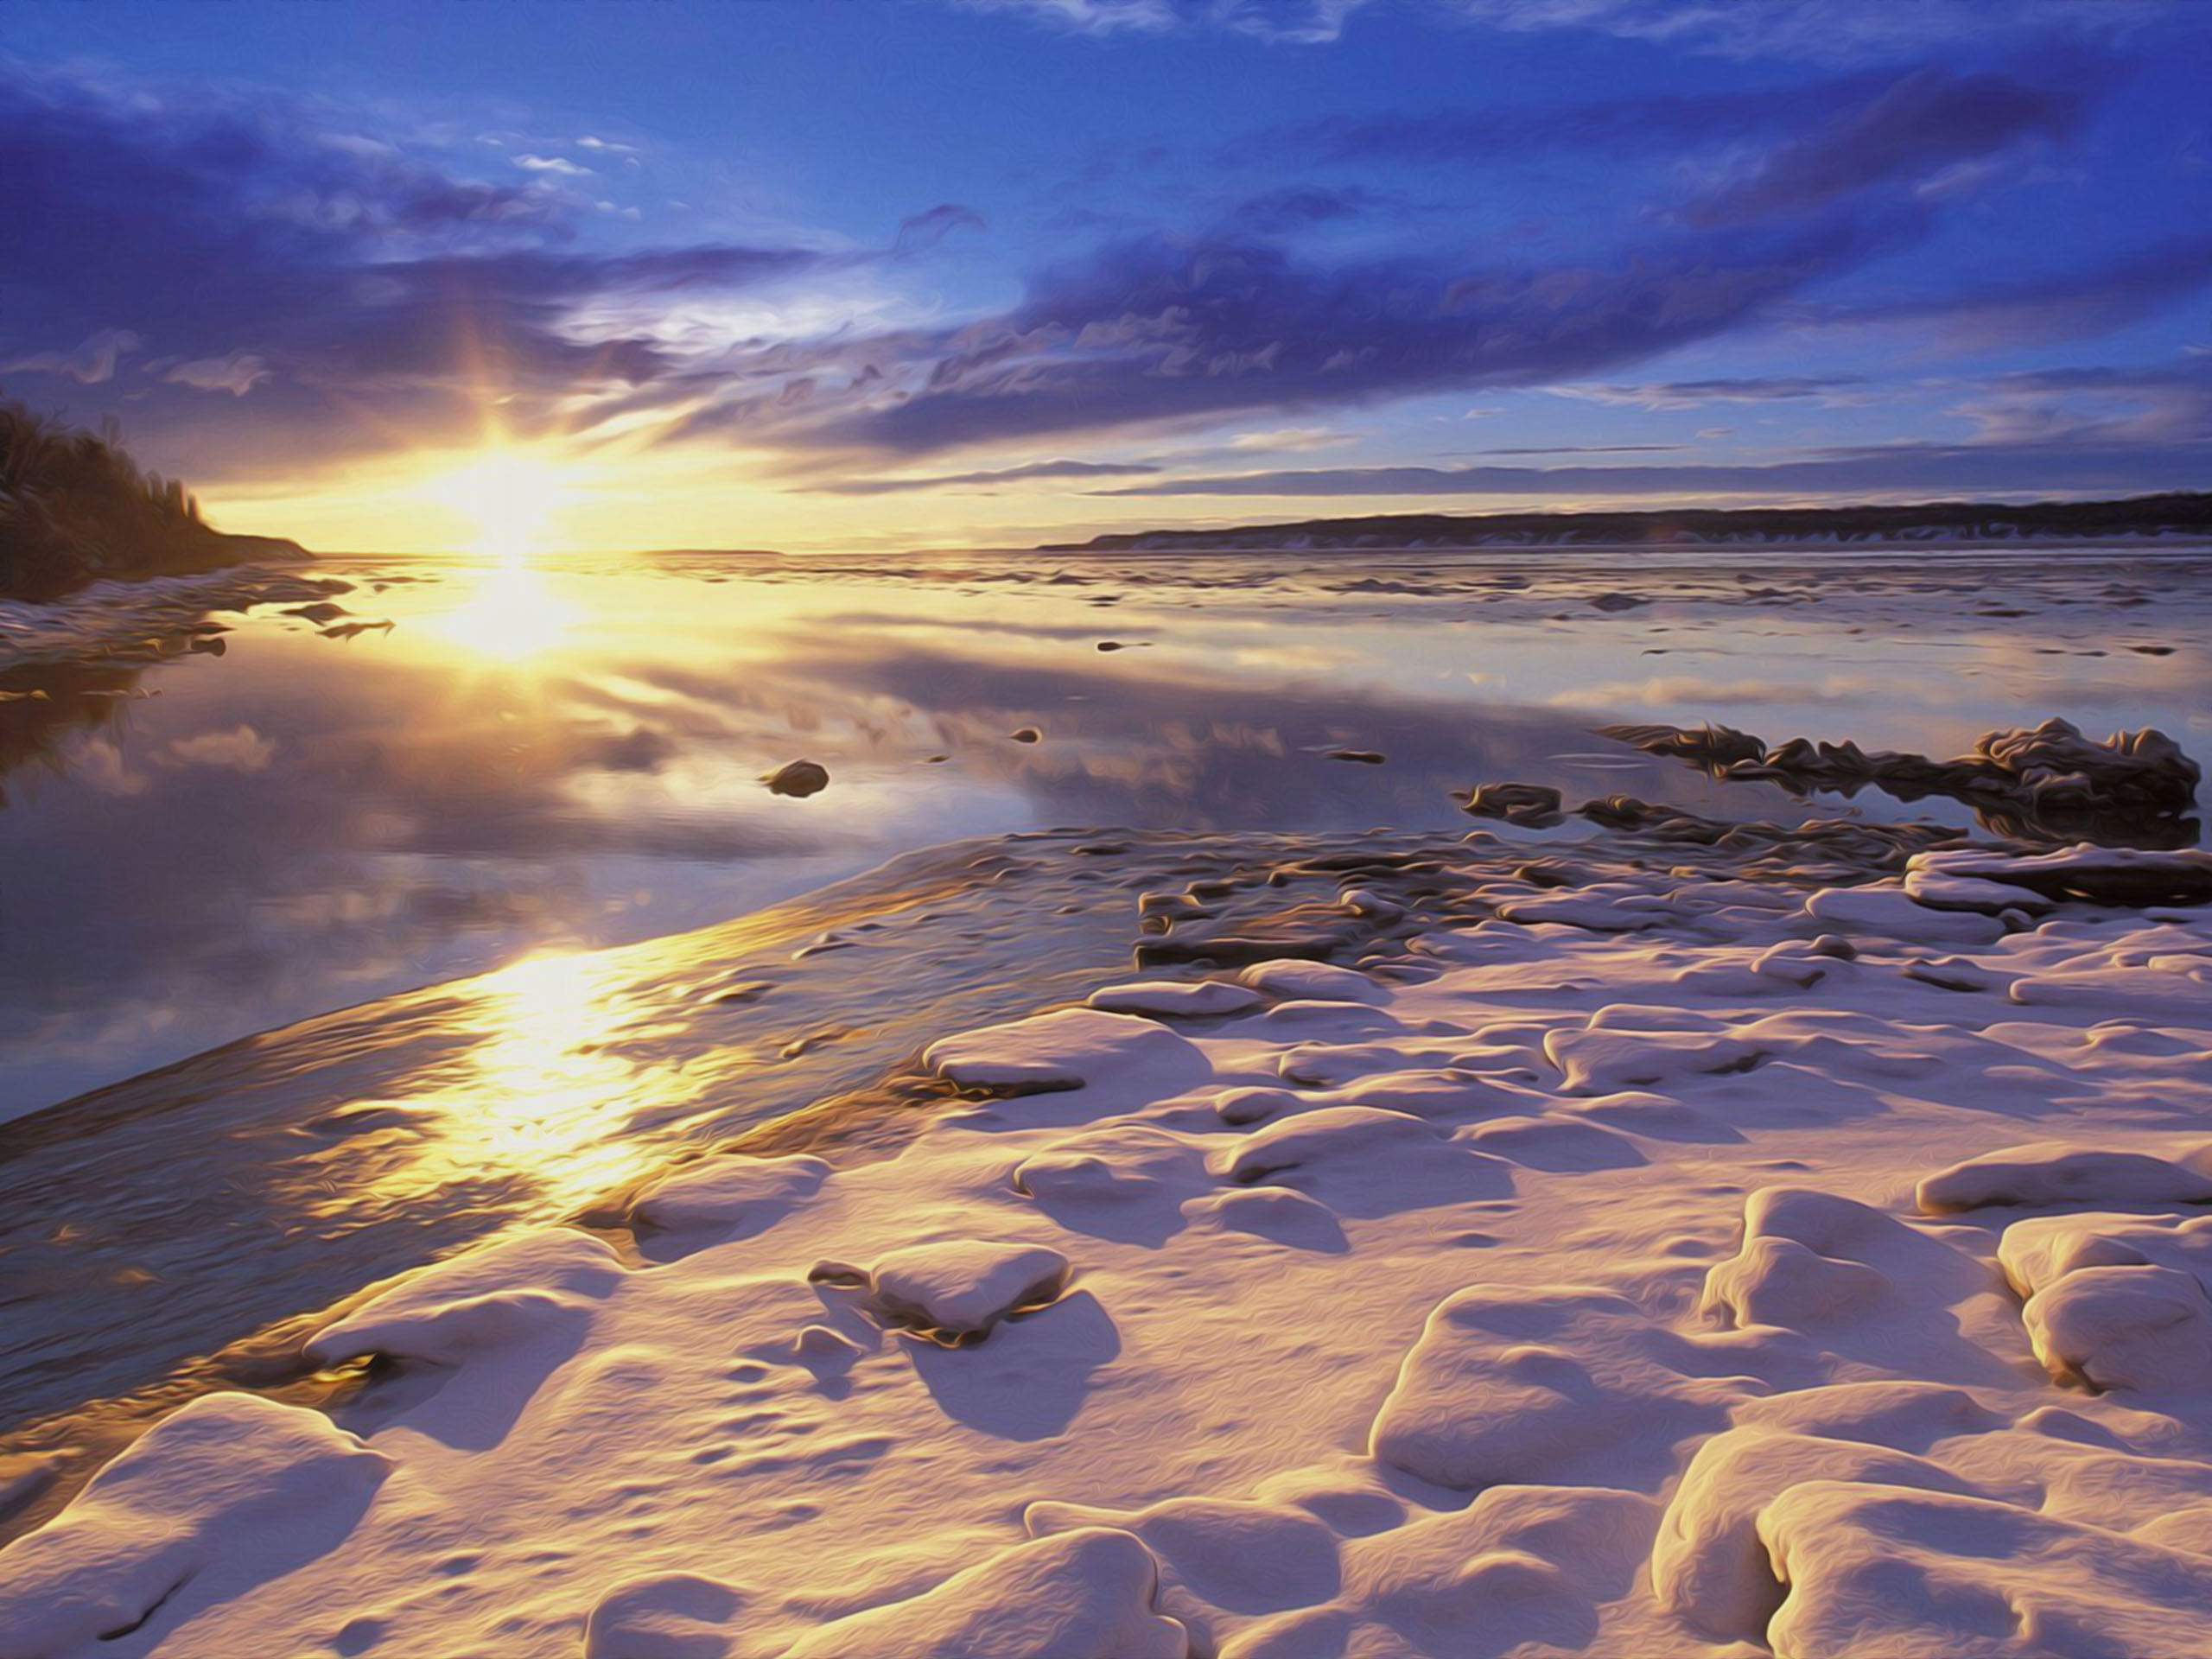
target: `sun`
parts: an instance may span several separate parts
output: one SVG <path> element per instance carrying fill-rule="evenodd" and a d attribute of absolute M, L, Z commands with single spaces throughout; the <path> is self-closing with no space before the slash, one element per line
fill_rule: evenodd
<path fill-rule="evenodd" d="M 563 468 L 542 458 L 509 448 L 487 449 L 463 466 L 437 476 L 423 487 L 422 494 L 468 517 L 477 532 L 471 552 L 503 566 L 519 567 L 542 549 L 550 521 L 569 495 Z"/>

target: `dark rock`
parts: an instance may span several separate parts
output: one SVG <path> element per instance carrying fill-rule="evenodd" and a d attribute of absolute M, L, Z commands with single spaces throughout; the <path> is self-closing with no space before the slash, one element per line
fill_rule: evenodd
<path fill-rule="evenodd" d="M 802 759 L 790 761 L 762 779 L 771 791 L 785 797 L 805 798 L 820 792 L 830 781 L 830 773 L 824 766 L 810 760 Z"/>
<path fill-rule="evenodd" d="M 1464 810 L 1473 817 L 1499 819 L 1527 827 L 1542 828 L 1554 826 L 1564 821 L 1560 791 L 1550 786 L 1516 782 L 1500 782 L 1478 785 L 1459 802 Z"/>

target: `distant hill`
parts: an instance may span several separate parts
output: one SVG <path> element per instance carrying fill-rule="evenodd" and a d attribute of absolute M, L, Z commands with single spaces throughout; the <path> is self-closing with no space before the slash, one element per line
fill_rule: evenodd
<path fill-rule="evenodd" d="M 1478 515 L 1396 514 L 1208 530 L 1160 530 L 1102 535 L 1084 543 L 1047 544 L 1043 551 L 1306 549 L 1323 550 L 1626 546 L 1973 543 L 2212 536 L 2212 493 L 2177 493 L 2106 501 L 2036 503 L 2022 505 L 1970 503 L 1803 508 L 1681 509 L 1592 512 L 1529 512 Z"/>
<path fill-rule="evenodd" d="M 181 483 L 141 469 L 111 432 L 98 435 L 38 415 L 18 403 L 0 404 L 0 599 L 54 600 L 97 581 L 209 570 L 250 561 L 308 557 L 298 543 L 279 538 L 226 535 L 203 522 L 197 502 Z"/>

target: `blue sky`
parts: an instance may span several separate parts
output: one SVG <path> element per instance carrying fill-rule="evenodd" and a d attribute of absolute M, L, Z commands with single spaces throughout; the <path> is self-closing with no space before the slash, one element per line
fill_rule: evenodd
<path fill-rule="evenodd" d="M 2123 493 L 2212 483 L 2212 6 L 2184 0 L 15 0 L 0 70 L 0 172 L 13 199 L 0 286 L 0 385 L 85 421 L 114 414 L 149 461 L 193 479 L 226 520 L 359 544 L 417 545 L 442 533 L 410 486 L 495 437 L 570 478 L 565 536 L 677 544 L 1009 542 L 1109 527 L 1412 509 Z"/>

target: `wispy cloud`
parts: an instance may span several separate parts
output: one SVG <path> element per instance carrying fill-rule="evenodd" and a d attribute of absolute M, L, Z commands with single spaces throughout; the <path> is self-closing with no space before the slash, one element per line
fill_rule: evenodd
<path fill-rule="evenodd" d="M 1150 475 L 1161 472 L 1160 466 L 1144 463 L 1098 463 L 1066 460 L 1034 462 L 1002 469 L 924 476 L 845 479 L 798 486 L 810 493 L 860 496 L 957 488 L 992 488 L 1007 484 L 1038 480 L 1077 480 Z"/>

